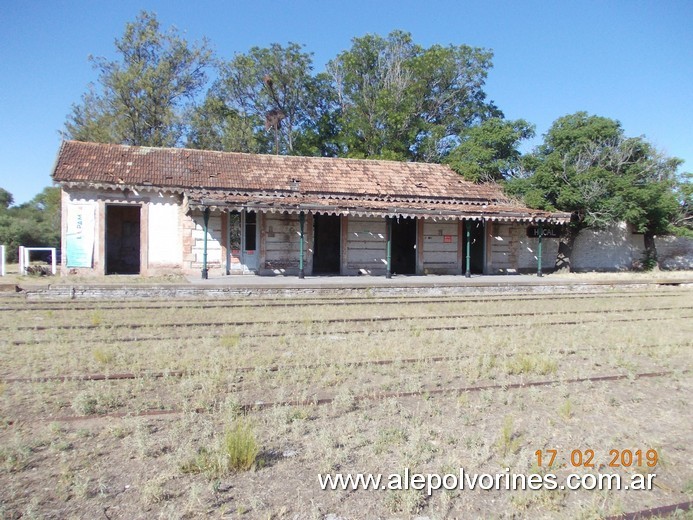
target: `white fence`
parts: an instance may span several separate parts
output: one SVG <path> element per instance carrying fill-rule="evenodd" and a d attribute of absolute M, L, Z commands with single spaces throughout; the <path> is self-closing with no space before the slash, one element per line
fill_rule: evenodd
<path fill-rule="evenodd" d="M 57 261 L 56 248 L 46 247 L 29 247 L 19 246 L 19 270 L 20 274 L 25 275 L 30 264 L 30 251 L 51 251 L 51 271 L 54 276 L 57 271 Z"/>

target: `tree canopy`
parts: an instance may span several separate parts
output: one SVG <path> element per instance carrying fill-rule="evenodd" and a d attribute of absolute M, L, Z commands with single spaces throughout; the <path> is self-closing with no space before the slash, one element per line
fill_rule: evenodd
<path fill-rule="evenodd" d="M 351 49 L 343 52 L 328 64 L 327 69 L 336 90 L 340 117 L 341 143 L 345 154 L 351 157 L 378 157 L 401 160 L 438 161 L 447 153 L 451 139 L 467 128 L 491 115 L 501 115 L 493 103 L 488 103 L 483 88 L 489 70 L 492 66 L 492 51 L 465 45 L 443 47 L 439 45 L 424 48 L 414 43 L 409 33 L 394 30 L 386 39 L 375 34 L 353 39 Z"/>
<path fill-rule="evenodd" d="M 89 58 L 99 72 L 98 87 L 91 85 L 79 104 L 74 105 L 65 125 L 65 136 L 70 139 L 154 146 L 174 146 L 179 143 L 184 131 L 183 110 L 186 102 L 191 101 L 201 92 L 207 83 L 206 69 L 211 63 L 212 54 L 205 42 L 189 45 L 174 28 L 162 33 L 155 14 L 142 11 L 135 21 L 127 24 L 122 38 L 114 41 L 120 60 L 109 61 L 104 58 Z"/>
<path fill-rule="evenodd" d="M 585 227 L 603 227 L 614 222 L 625 221 L 632 225 L 635 231 L 645 234 L 648 251 L 654 245 L 651 236 L 671 231 L 671 224 L 679 211 L 680 203 L 676 195 L 677 170 L 681 163 L 679 159 L 664 156 L 642 137 L 629 138 L 625 135 L 619 122 L 608 118 L 578 112 L 557 119 L 544 137 L 544 142 L 524 161 L 529 167 L 529 175 L 508 181 L 506 188 L 509 193 L 522 196 L 529 207 L 570 212 L 574 216 L 568 229 L 563 250 L 559 252 L 557 267 L 569 267 L 573 241 L 579 231 Z"/>
<path fill-rule="evenodd" d="M 499 181 L 522 174 L 522 155 L 518 148 L 521 142 L 534 136 L 534 126 L 522 119 L 514 121 L 507 120 L 497 117 L 492 117 L 476 125 L 464 129 L 460 135 L 460 144 L 453 148 L 445 161 L 452 168 L 468 180 L 475 182 Z"/>
<path fill-rule="evenodd" d="M 7 246 L 7 256 L 10 261 L 17 261 L 18 246 L 39 247 L 60 247 L 61 215 L 61 193 L 60 188 L 52 187 L 46 187 L 29 202 L 16 206 L 11 206 L 12 196 L 8 191 L 0 188 L 0 198 L 5 201 L 9 200 L 10 204 L 5 205 L 0 202 L 0 243 Z"/>
<path fill-rule="evenodd" d="M 297 44 L 291 42 L 285 47 L 274 43 L 268 48 L 253 47 L 247 54 L 237 54 L 231 61 L 219 61 L 219 76 L 208 92 L 203 104 L 193 112 L 189 144 L 195 147 L 247 152 L 266 153 L 271 151 L 291 154 L 297 151 L 297 141 L 305 128 L 309 127 L 321 103 L 318 95 L 325 99 L 329 96 L 329 88 L 316 89 L 316 84 L 320 79 L 312 76 L 312 57 Z M 277 140 L 267 131 L 275 128 Z"/>
<path fill-rule="evenodd" d="M 189 144 L 196 147 L 253 152 L 270 152 L 307 155 L 383 158 L 403 160 L 440 161 L 454 144 L 459 133 L 490 116 L 501 116 L 500 110 L 487 101 L 483 88 L 492 59 L 491 51 L 466 45 L 424 48 L 414 43 L 409 33 L 396 31 L 385 37 L 369 35 L 352 40 L 352 47 L 329 62 L 324 73 L 313 74 L 312 56 L 295 43 L 253 49 L 219 64 L 219 77 L 210 88 L 203 104 L 193 112 Z M 271 132 L 276 126 L 280 140 L 275 143 Z"/>

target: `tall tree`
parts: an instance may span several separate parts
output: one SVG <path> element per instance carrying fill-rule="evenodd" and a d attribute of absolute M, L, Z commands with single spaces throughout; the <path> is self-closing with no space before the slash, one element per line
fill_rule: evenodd
<path fill-rule="evenodd" d="M 572 219 L 560 241 L 556 265 L 557 270 L 570 270 L 574 242 L 580 230 L 589 227 L 599 228 L 618 221 L 625 221 L 644 234 L 648 262 L 656 263 L 656 252 L 654 248 L 654 235 L 668 231 L 679 206 L 674 190 L 680 160 L 659 154 L 644 138 L 626 138 L 619 122 L 608 118 L 578 112 L 557 119 L 544 137 L 544 142 L 526 162 L 530 165 L 531 175 L 510 180 L 505 187 L 510 194 L 522 195 L 530 207 L 571 212 Z"/>
<path fill-rule="evenodd" d="M 219 77 L 208 94 L 206 101 L 193 118 L 192 131 L 189 142 L 192 146 L 203 147 L 210 143 L 216 148 L 230 151 L 269 152 L 295 154 L 298 150 L 297 143 L 306 128 L 317 126 L 324 112 L 329 111 L 330 87 L 321 76 L 312 76 L 312 55 L 303 51 L 302 45 L 290 43 L 285 47 L 276 43 L 267 48 L 254 47 L 246 54 L 239 54 L 229 61 L 220 63 Z M 213 127 L 206 126 L 211 121 L 215 122 Z"/>
<path fill-rule="evenodd" d="M 341 117 L 341 138 L 346 154 L 353 157 L 379 157 L 403 160 L 439 161 L 447 151 L 446 140 L 458 135 L 464 128 L 491 115 L 501 115 L 491 103 L 486 103 L 483 88 L 488 71 L 491 66 L 492 52 L 486 49 L 470 47 L 465 45 L 444 47 L 436 45 L 426 49 L 414 43 L 409 33 L 394 30 L 386 39 L 375 34 L 353 39 L 351 49 L 340 54 L 327 67 L 335 85 Z"/>
<path fill-rule="evenodd" d="M 478 182 L 499 181 L 520 173 L 521 166 L 521 154 L 518 148 L 522 140 L 534 137 L 534 126 L 523 119 L 512 121 L 493 116 L 480 124 L 464 129 L 460 137 L 460 143 L 450 153 L 444 161 L 469 181 Z"/>
<path fill-rule="evenodd" d="M 99 72 L 98 87 L 91 85 L 79 104 L 74 105 L 66 121 L 64 135 L 70 139 L 154 146 L 173 146 L 179 143 L 185 126 L 182 117 L 184 107 L 200 93 L 207 80 L 205 71 L 213 58 L 206 42 L 190 44 L 180 36 L 175 28 L 162 32 L 155 14 L 142 11 L 135 21 L 127 24 L 123 36 L 114 42 L 120 59 L 116 61 L 90 57 L 92 64 Z"/>

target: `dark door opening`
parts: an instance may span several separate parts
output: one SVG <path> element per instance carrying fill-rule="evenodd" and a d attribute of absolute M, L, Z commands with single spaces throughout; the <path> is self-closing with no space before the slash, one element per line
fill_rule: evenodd
<path fill-rule="evenodd" d="M 465 220 L 463 225 L 469 226 L 470 234 L 470 270 L 471 274 L 483 274 L 484 270 L 484 234 L 485 227 L 483 221 L 475 220 Z M 466 238 L 467 236 L 465 227 L 463 250 L 464 259 L 463 266 L 466 271 Z"/>
<path fill-rule="evenodd" d="M 105 249 L 106 257 L 106 274 L 140 274 L 140 206 L 106 205 Z"/>
<path fill-rule="evenodd" d="M 398 219 L 393 219 L 392 226 L 391 249 L 391 270 L 392 274 L 415 274 L 416 270 L 416 218 L 400 218 Z"/>
<path fill-rule="evenodd" d="M 314 215 L 314 237 L 313 260 L 313 274 L 340 274 L 340 256 L 341 228 L 340 217 L 333 215 Z"/>

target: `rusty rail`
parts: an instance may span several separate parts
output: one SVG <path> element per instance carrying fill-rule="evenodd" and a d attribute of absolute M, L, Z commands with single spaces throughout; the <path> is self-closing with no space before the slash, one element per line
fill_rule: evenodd
<path fill-rule="evenodd" d="M 394 392 L 381 392 L 352 396 L 355 402 L 381 401 L 386 399 L 414 397 L 425 395 L 459 395 L 469 392 L 477 392 L 500 389 L 509 390 L 565 384 L 575 384 L 587 382 L 610 382 L 623 380 L 662 377 L 674 374 L 673 370 L 633 374 L 620 374 L 568 379 L 557 379 L 540 381 L 443 388 L 428 388 L 414 391 Z M 260 401 L 253 403 L 243 403 L 238 407 L 242 412 L 247 413 L 278 407 L 301 406 L 319 406 L 331 404 L 338 398 L 334 396 L 313 397 L 315 398 L 280 401 Z M 97 415 L 53 417 L 40 420 L 44 421 L 63 422 L 88 421 L 105 418 L 143 417 L 180 414 L 186 410 L 172 408 L 167 410 L 147 410 L 140 412 L 117 412 Z M 209 413 L 207 409 L 198 408 L 191 411 L 195 413 Z M 688 369 L 678 373 L 689 373 Z"/>
<path fill-rule="evenodd" d="M 475 354 L 454 356 L 432 356 L 417 358 L 385 359 L 337 362 L 317 364 L 298 364 L 259 366 L 231 367 L 225 370 L 232 373 L 247 373 L 260 371 L 265 373 L 295 370 L 307 370 L 325 367 L 347 367 L 382 366 L 404 364 L 452 362 L 472 358 Z M 212 370 L 191 371 L 187 370 L 166 370 L 164 371 L 136 373 L 126 372 L 108 374 L 104 373 L 64 375 L 53 375 L 29 377 L 16 377 L 0 378 L 0 383 L 31 383 L 80 381 L 112 381 L 140 379 L 160 379 L 168 377 L 177 378 L 188 375 L 211 374 Z M 680 347 L 690 345 L 690 343 L 672 343 L 663 345 L 659 344 L 637 345 L 630 347 L 636 349 L 648 349 L 666 347 Z M 583 348 L 559 349 L 550 353 L 569 355 L 595 350 L 592 346 Z M 499 356 L 507 357 L 530 354 L 535 351 L 526 351 L 506 352 L 498 353 Z"/>
<path fill-rule="evenodd" d="M 426 326 L 418 327 L 417 331 L 447 331 L 494 328 L 507 328 L 527 326 L 526 323 L 519 324 L 515 323 L 493 323 L 489 324 L 455 325 L 445 326 Z M 158 336 L 119 338 L 110 337 L 97 339 L 102 344 L 153 341 L 170 341 L 192 338 L 177 336 Z M 364 329 L 354 329 L 331 331 L 328 334 L 366 334 L 411 331 L 411 327 L 401 327 L 374 330 Z M 610 319 L 610 323 L 658 321 L 663 321 L 693 318 L 693 315 L 682 315 L 684 316 L 643 318 L 630 319 L 626 318 Z M 606 323 L 601 319 L 588 319 L 584 320 L 551 321 L 531 323 L 531 325 L 573 325 L 597 323 Z M 214 327 L 222 328 L 229 325 L 228 323 L 194 324 L 178 323 L 175 328 Z M 252 331 L 252 338 L 273 338 L 286 336 L 287 332 L 270 332 Z M 44 343 L 44 339 L 34 340 L 14 340 L 6 342 L 14 346 L 21 346 Z M 328 333 L 317 333 L 313 331 L 294 330 L 289 333 L 294 336 L 313 336 L 319 334 L 323 335 Z M 63 344 L 84 343 L 84 339 L 59 338 Z M 614 311 L 602 311 L 587 311 L 587 312 L 603 314 Z M 349 319 L 336 320 L 341 323 L 349 323 Z M 548 315 L 553 313 L 530 313 L 535 316 L 543 314 Z M 111 328 L 102 328 L 101 330 L 111 332 Z M 438 317 L 427 317 L 426 319 L 442 319 Z M 395 320 L 408 319 L 399 317 Z M 519 314 L 511 314 L 515 317 Z M 164 325 L 156 325 L 160 328 Z M 379 320 L 373 318 L 374 322 Z M 322 322 L 311 322 L 314 324 Z M 640 309 L 644 311 L 649 309 Z"/>
<path fill-rule="evenodd" d="M 561 315 L 619 313 L 684 310 L 692 310 L 693 306 L 671 306 L 665 307 L 634 308 L 599 310 L 583 310 L 559 313 L 553 312 L 536 312 L 532 311 L 524 312 L 494 313 L 472 313 L 440 315 L 379 316 L 348 318 L 340 318 L 314 319 L 259 320 L 255 321 L 245 320 L 210 322 L 134 323 L 90 324 L 66 325 L 31 325 L 15 327 L 7 326 L 0 326 L 0 330 L 27 331 L 74 330 L 117 329 L 121 328 L 132 329 L 141 329 L 159 327 L 169 328 L 214 327 L 230 326 L 241 327 L 245 326 L 304 325 L 308 320 L 311 325 L 320 324 L 387 322 L 409 320 L 467 319 L 484 318 L 524 317 Z"/>
<path fill-rule="evenodd" d="M 656 507 L 639 511 L 606 517 L 606 520 L 642 520 L 650 518 L 668 516 L 680 511 L 684 512 L 693 510 L 693 501 L 688 501 L 675 504 Z"/>
<path fill-rule="evenodd" d="M 468 298 L 453 296 L 446 298 L 438 296 L 427 297 L 421 296 L 403 299 L 397 296 L 383 298 L 345 297 L 325 298 L 294 298 L 288 299 L 260 298 L 249 301 L 225 301 L 213 302 L 197 299 L 186 299 L 174 301 L 166 300 L 149 300 L 150 304 L 128 306 L 127 310 L 140 309 L 150 310 L 170 308 L 181 309 L 246 308 L 285 307 L 303 307 L 311 305 L 323 305 L 328 304 L 338 306 L 361 305 L 379 305 L 435 303 L 476 303 L 506 301 L 539 301 L 614 298 L 637 296 L 648 298 L 676 297 L 682 293 L 653 293 L 646 291 L 625 291 L 582 294 L 566 293 L 533 294 L 529 293 L 504 296 L 479 296 Z M 65 310 L 71 311 L 92 310 L 123 310 L 123 305 L 102 304 L 98 301 L 91 305 L 76 305 L 59 301 L 47 306 L 45 301 L 37 302 L 27 301 L 20 305 L 0 307 L 0 312 L 9 311 L 34 311 Z M 127 303 L 137 303 L 142 300 L 126 300 Z M 152 302 L 160 302 L 162 305 L 151 305 Z"/>

